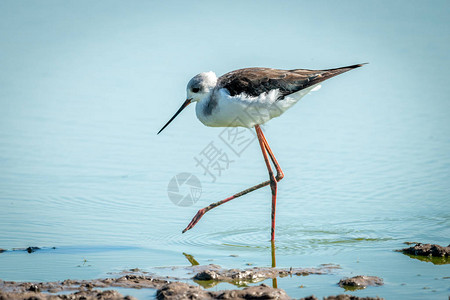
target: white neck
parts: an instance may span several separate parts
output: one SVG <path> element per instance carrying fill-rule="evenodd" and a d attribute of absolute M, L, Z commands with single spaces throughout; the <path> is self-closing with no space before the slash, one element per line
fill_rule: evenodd
<path fill-rule="evenodd" d="M 214 103 L 211 102 L 212 98 L 212 91 L 204 96 L 201 100 L 196 103 L 196 113 L 197 117 L 203 124 L 208 125 L 210 122 L 211 115 L 213 110 L 215 107 Z"/>

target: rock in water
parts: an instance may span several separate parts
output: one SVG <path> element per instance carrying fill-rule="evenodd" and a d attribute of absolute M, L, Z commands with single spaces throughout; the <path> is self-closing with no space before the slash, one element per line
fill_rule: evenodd
<path fill-rule="evenodd" d="M 338 284 L 340 286 L 346 288 L 344 287 L 364 288 L 368 286 L 379 286 L 383 285 L 383 279 L 380 278 L 375 276 L 365 276 L 360 275 L 349 278 L 341 279 Z"/>

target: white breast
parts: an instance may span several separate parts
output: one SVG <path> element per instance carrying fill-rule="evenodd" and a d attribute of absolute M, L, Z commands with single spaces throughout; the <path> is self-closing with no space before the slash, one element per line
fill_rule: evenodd
<path fill-rule="evenodd" d="M 260 125 L 265 123 L 271 119 L 279 116 L 301 99 L 305 95 L 320 88 L 320 83 L 312 86 L 287 96 L 283 99 L 277 101 L 279 94 L 279 90 L 273 90 L 268 93 L 264 93 L 257 97 L 252 97 L 245 95 L 230 96 L 226 89 L 222 89 L 215 91 L 216 95 L 217 105 L 212 109 L 210 114 L 205 113 L 205 108 L 210 100 L 209 98 L 198 102 L 196 106 L 196 113 L 199 120 L 207 126 L 216 127 L 244 127 L 251 128 L 258 124 Z"/>

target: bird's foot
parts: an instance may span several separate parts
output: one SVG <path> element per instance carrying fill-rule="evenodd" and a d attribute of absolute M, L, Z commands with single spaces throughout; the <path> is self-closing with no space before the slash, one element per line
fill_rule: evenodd
<path fill-rule="evenodd" d="M 182 232 L 183 233 L 184 233 L 188 230 L 189 230 L 194 227 L 206 212 L 206 210 L 204 207 L 202 210 L 201 208 L 193 218 L 189 224 Z"/>

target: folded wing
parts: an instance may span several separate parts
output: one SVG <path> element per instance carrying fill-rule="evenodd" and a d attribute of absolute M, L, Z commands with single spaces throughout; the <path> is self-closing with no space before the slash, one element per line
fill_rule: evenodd
<path fill-rule="evenodd" d="M 330 78 L 356 68 L 360 67 L 364 64 L 359 64 L 350 66 L 333 69 L 323 70 L 309 70 L 305 69 L 283 70 L 267 68 L 248 68 L 232 71 L 218 78 L 217 87 L 227 89 L 231 96 L 243 94 L 256 97 L 263 93 L 267 93 L 271 90 L 278 89 L 280 93 L 279 100 L 288 95 L 309 87 Z"/>

